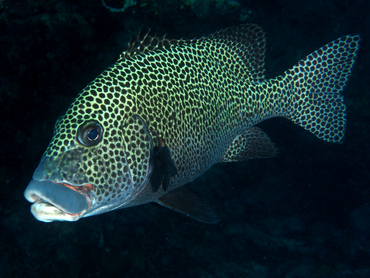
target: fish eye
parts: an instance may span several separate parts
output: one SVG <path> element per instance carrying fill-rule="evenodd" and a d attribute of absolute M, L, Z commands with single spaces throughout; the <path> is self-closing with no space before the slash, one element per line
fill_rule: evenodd
<path fill-rule="evenodd" d="M 80 143 L 85 146 L 93 146 L 100 142 L 102 138 L 103 134 L 103 130 L 101 125 L 96 121 L 90 121 L 83 123 L 78 129 L 77 134 L 77 138 Z"/>

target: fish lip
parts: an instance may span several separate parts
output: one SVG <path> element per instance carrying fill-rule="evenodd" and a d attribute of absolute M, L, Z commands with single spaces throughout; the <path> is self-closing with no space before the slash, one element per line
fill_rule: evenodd
<path fill-rule="evenodd" d="M 56 182 L 48 180 L 36 180 L 32 179 L 24 193 L 25 198 L 32 203 L 31 207 L 31 211 L 35 218 L 43 222 L 62 221 L 76 221 L 82 217 L 92 206 L 92 202 L 90 197 L 92 188 L 92 184 L 88 184 L 77 186 L 64 182 Z"/>

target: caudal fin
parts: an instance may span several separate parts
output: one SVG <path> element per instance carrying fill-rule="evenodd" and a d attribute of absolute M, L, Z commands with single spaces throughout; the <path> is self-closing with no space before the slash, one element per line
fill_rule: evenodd
<path fill-rule="evenodd" d="M 291 105 L 289 110 L 285 115 L 294 122 L 317 136 L 325 141 L 341 143 L 343 141 L 345 126 L 345 112 L 346 108 L 343 98 L 340 94 L 346 84 L 351 72 L 351 69 L 354 63 L 359 44 L 360 36 L 346 36 L 333 41 L 314 52 L 301 61 L 291 69 L 285 72 L 284 78 L 288 84 L 288 98 Z"/>

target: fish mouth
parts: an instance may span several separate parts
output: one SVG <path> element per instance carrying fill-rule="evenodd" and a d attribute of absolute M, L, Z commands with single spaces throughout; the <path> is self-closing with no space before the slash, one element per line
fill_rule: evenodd
<path fill-rule="evenodd" d="M 67 183 L 57 183 L 45 180 L 39 181 L 32 179 L 24 193 L 25 198 L 32 203 L 31 208 L 31 212 L 37 220 L 44 222 L 61 221 L 77 221 L 91 208 L 91 201 L 87 193 L 91 192 L 92 185 L 88 184 L 81 186 L 74 186 Z"/>

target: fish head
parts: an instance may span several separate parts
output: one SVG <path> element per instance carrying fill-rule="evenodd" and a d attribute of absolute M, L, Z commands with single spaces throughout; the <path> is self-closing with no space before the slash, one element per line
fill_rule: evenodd
<path fill-rule="evenodd" d="M 129 205 L 143 190 L 149 183 L 153 170 L 153 142 L 145 123 L 140 116 L 132 113 L 122 113 L 118 103 L 111 94 L 109 101 L 98 99 L 100 95 L 83 94 L 83 91 L 68 110 L 66 114 L 56 123 L 53 137 L 38 166 L 33 175 L 32 179 L 24 193 L 25 198 L 32 203 L 31 210 L 36 219 L 44 222 L 61 221 L 76 221 L 82 217 L 96 215 Z"/>

